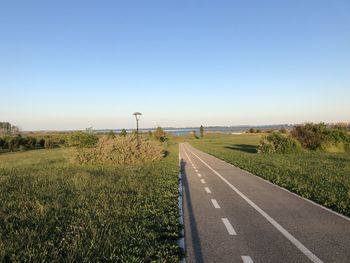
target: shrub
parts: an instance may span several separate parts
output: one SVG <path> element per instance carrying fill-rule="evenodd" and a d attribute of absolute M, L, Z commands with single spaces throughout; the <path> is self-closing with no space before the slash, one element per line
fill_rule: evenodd
<path fill-rule="evenodd" d="M 51 139 L 53 138 L 47 138 L 45 141 L 45 145 L 43 146 L 47 149 L 55 148 L 54 147 L 55 145 L 53 140 Z"/>
<path fill-rule="evenodd" d="M 8 148 L 8 144 L 5 138 L 0 138 L 0 149 L 7 149 Z"/>
<path fill-rule="evenodd" d="M 154 138 L 159 141 L 162 142 L 166 141 L 167 139 L 167 135 L 165 131 L 160 127 L 157 127 L 155 131 L 153 133 Z"/>
<path fill-rule="evenodd" d="M 28 148 L 24 145 L 20 145 L 19 147 L 19 151 L 26 151 L 27 149 Z"/>
<path fill-rule="evenodd" d="M 98 137 L 89 130 L 85 130 L 87 131 L 78 131 L 73 133 L 67 137 L 68 145 L 80 148 L 93 147 L 97 144 L 98 140 Z"/>
<path fill-rule="evenodd" d="M 274 132 L 263 138 L 258 146 L 258 153 L 293 153 L 298 152 L 301 150 L 301 146 L 299 142 L 293 138 L 285 136 L 278 132 Z"/>
<path fill-rule="evenodd" d="M 203 138 L 204 136 L 204 128 L 201 124 L 200 129 L 200 137 Z"/>
<path fill-rule="evenodd" d="M 288 132 L 286 128 L 281 128 L 279 131 L 284 134 L 288 134 L 286 133 Z"/>
<path fill-rule="evenodd" d="M 307 149 L 314 150 L 328 151 L 329 148 L 331 152 L 335 149 L 339 149 L 335 151 L 344 151 L 348 146 L 350 142 L 350 137 L 347 133 L 346 129 L 341 126 L 328 126 L 323 123 L 316 124 L 308 123 L 304 125 L 299 125 L 294 128 L 291 133 L 293 137 L 297 139 L 301 143 L 303 147 Z"/>
<path fill-rule="evenodd" d="M 248 132 L 251 133 L 255 133 L 257 131 L 253 128 L 250 128 Z"/>
<path fill-rule="evenodd" d="M 109 138 L 113 138 L 112 139 L 116 137 L 115 132 L 112 130 L 110 130 L 107 135 Z"/>
<path fill-rule="evenodd" d="M 163 147 L 158 142 L 147 140 L 143 138 L 140 138 L 140 143 L 138 147 L 135 136 L 127 136 L 123 137 L 119 137 L 113 138 L 103 137 L 94 148 L 79 148 L 76 157 L 76 162 L 83 164 L 96 164 L 119 165 L 141 164 L 156 161 L 162 159 L 164 155 Z"/>
<path fill-rule="evenodd" d="M 22 139 L 21 135 L 18 135 L 14 137 L 8 137 L 8 148 L 10 151 L 14 151 L 19 148 L 20 144 L 20 143 Z"/>
<path fill-rule="evenodd" d="M 347 144 L 340 142 L 322 142 L 320 148 L 318 149 L 324 152 L 335 153 L 342 153 L 348 150 L 348 144 Z"/>
<path fill-rule="evenodd" d="M 124 129 L 122 129 L 119 135 L 123 137 L 125 137 L 127 135 L 127 131 Z"/>
<path fill-rule="evenodd" d="M 45 145 L 45 140 L 46 139 L 42 138 L 38 141 L 38 146 L 40 147 L 44 147 Z"/>
<path fill-rule="evenodd" d="M 8 149 L 11 151 L 21 150 L 19 151 L 29 150 L 37 148 L 52 148 L 56 146 L 61 145 L 65 143 L 65 141 L 62 137 L 56 136 L 46 136 L 41 138 L 39 137 L 27 136 L 23 136 L 19 134 L 15 136 L 11 135 L 0 138 L 0 149 Z"/>
<path fill-rule="evenodd" d="M 272 142 L 268 140 L 266 139 L 268 138 L 263 138 L 260 142 L 260 143 L 257 148 L 259 154 L 260 153 L 274 153 L 275 151 L 275 147 L 273 143 L 274 142 Z"/>
<path fill-rule="evenodd" d="M 246 130 L 246 133 L 261 133 L 262 132 L 261 129 L 250 128 L 247 132 Z"/>
<path fill-rule="evenodd" d="M 35 148 L 37 141 L 37 139 L 33 137 L 27 137 L 27 142 L 25 146 L 30 149 Z"/>

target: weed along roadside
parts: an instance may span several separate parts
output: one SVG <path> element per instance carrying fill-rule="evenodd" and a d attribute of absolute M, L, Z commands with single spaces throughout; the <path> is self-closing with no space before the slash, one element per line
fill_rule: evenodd
<path fill-rule="evenodd" d="M 2 202 L 0 209 L 0 261 L 25 261 L 29 258 L 33 261 L 97 261 L 126 262 L 148 262 L 155 261 L 178 262 L 183 253 L 179 248 L 180 230 L 178 198 L 179 192 L 179 171 L 178 146 L 175 141 L 160 142 L 145 135 L 140 136 L 140 153 L 133 152 L 133 145 L 127 147 L 129 151 L 123 150 L 123 143 L 135 143 L 131 135 L 115 137 L 115 142 L 110 139 L 104 138 L 85 147 L 49 149 L 14 153 L 5 153 L 0 155 L 0 198 Z M 140 162 L 134 160 L 133 154 L 141 154 Z M 168 154 L 159 157 L 159 147 Z M 119 149 L 118 155 L 113 149 Z M 124 154 L 128 155 L 124 158 L 120 158 Z"/>
<path fill-rule="evenodd" d="M 186 253 L 185 235 L 184 226 L 184 211 L 183 207 L 184 203 L 183 196 L 183 187 L 182 168 L 182 161 L 180 153 L 179 154 L 179 179 L 178 177 L 179 185 L 179 194 L 178 198 L 179 214 L 179 222 L 181 230 L 180 231 L 180 236 L 178 242 L 181 252 L 181 257 L 180 262 L 182 263 L 186 263 L 186 257 L 185 259 Z"/>

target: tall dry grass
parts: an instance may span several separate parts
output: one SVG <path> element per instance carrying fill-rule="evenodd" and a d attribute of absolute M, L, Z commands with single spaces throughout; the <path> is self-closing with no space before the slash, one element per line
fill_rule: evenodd
<path fill-rule="evenodd" d="M 159 142 L 148 140 L 144 138 L 140 138 L 140 143 L 138 147 L 136 137 L 131 135 L 129 136 L 112 138 L 105 136 L 101 138 L 96 147 L 77 149 L 75 161 L 81 164 L 96 164 L 119 165 L 130 165 L 146 163 L 161 160 L 164 156 L 164 151 L 162 146 Z"/>

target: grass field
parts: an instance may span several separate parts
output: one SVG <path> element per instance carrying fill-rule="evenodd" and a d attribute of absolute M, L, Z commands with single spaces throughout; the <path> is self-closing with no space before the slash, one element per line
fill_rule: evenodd
<path fill-rule="evenodd" d="M 69 163 L 73 151 L 68 148 L 0 154 L 0 261 L 64 262 L 145 262 L 156 261 L 177 262 L 181 253 L 177 244 L 179 233 L 177 197 L 178 193 L 178 153 L 177 145 L 173 145 L 169 148 L 170 154 L 160 162 L 141 167 L 120 168 L 111 166 L 80 166 Z"/>
<path fill-rule="evenodd" d="M 204 139 L 197 140 L 191 139 L 188 141 L 195 147 L 270 181 L 276 184 L 286 188 L 300 195 L 348 216 L 350 216 L 350 153 L 327 153 L 306 151 L 296 154 L 256 154 L 256 147 L 263 135 L 259 134 L 243 134 L 241 135 L 206 135 Z"/>

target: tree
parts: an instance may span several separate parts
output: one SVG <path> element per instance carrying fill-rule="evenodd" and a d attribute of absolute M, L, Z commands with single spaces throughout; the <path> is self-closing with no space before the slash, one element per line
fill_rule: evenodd
<path fill-rule="evenodd" d="M 256 133 L 256 130 L 254 128 L 250 128 L 249 131 L 249 133 Z"/>
<path fill-rule="evenodd" d="M 45 140 L 45 145 L 44 145 L 46 149 L 51 149 L 55 147 L 55 144 L 52 138 L 50 138 L 50 137 Z"/>
<path fill-rule="evenodd" d="M 202 124 L 200 127 L 200 137 L 203 138 L 204 136 L 204 128 Z"/>
<path fill-rule="evenodd" d="M 19 128 L 15 126 L 8 122 L 0 122 L 0 133 L 8 134 L 13 133 L 17 133 L 19 132 Z"/>
<path fill-rule="evenodd" d="M 116 137 L 115 134 L 116 133 L 112 130 L 110 130 L 107 135 L 108 138 L 113 139 Z"/>
<path fill-rule="evenodd" d="M 160 141 L 163 142 L 166 140 L 167 140 L 167 135 L 165 131 L 159 126 L 158 126 L 154 132 L 153 135 L 155 139 Z"/>
<path fill-rule="evenodd" d="M 91 129 L 87 129 L 86 131 L 79 131 L 75 132 L 68 136 L 68 144 L 71 146 L 73 146 L 81 148 L 88 147 L 92 147 L 96 145 L 99 139 L 98 138 L 92 131 L 91 133 Z M 46 147 L 46 140 L 45 142 L 45 149 Z"/>
<path fill-rule="evenodd" d="M 127 131 L 124 129 L 122 129 L 119 135 L 123 137 L 125 137 L 127 135 Z"/>

